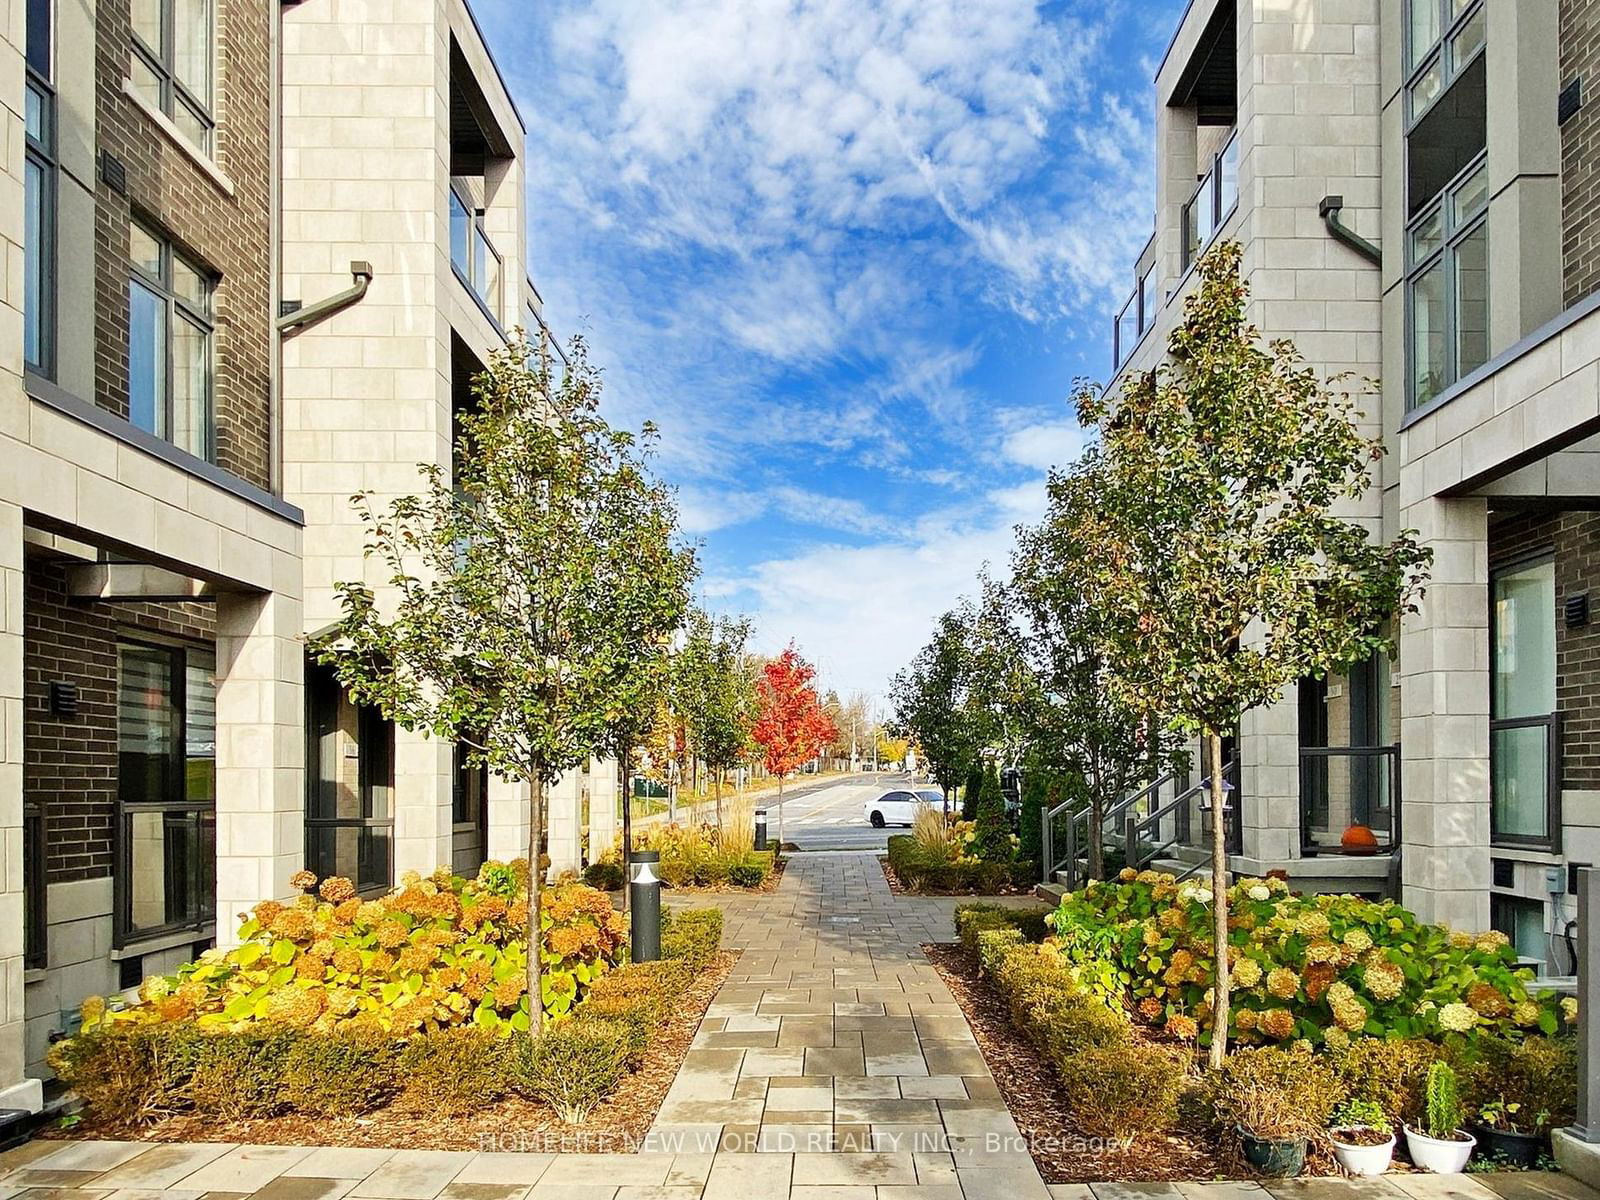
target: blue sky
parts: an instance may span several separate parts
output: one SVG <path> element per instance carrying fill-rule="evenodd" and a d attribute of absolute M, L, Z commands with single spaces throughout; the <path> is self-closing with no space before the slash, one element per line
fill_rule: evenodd
<path fill-rule="evenodd" d="M 977 0 L 475 0 L 475 7 L 529 126 L 531 272 L 558 333 L 584 332 L 604 373 L 612 421 L 661 427 L 661 473 L 678 488 L 685 528 L 701 545 L 704 603 L 755 617 L 759 649 L 776 650 L 792 639 L 819 665 L 825 685 L 880 694 L 985 562 L 1003 568 L 1015 523 L 1038 518 L 1047 467 L 1073 459 L 1082 445 L 1067 402 L 1075 378 L 1108 374 L 1110 316 L 1132 285 L 1131 264 L 1152 223 L 1150 79 L 1181 9 L 1180 0 Z"/>

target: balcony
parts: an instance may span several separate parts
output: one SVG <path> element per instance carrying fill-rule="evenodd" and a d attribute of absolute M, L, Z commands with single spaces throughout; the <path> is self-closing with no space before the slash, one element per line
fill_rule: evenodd
<path fill-rule="evenodd" d="M 453 186 L 450 192 L 450 246 L 451 262 L 456 274 L 479 301 L 497 328 L 501 328 L 503 260 L 484 230 L 483 211 L 473 207 Z"/>
<path fill-rule="evenodd" d="M 1183 244 L 1183 269 L 1186 273 L 1210 245 L 1237 207 L 1238 199 L 1238 135 L 1236 129 L 1229 136 L 1223 147 L 1214 157 L 1182 212 Z"/>
<path fill-rule="evenodd" d="M 1135 290 L 1115 318 L 1113 329 L 1113 369 L 1118 370 L 1125 365 L 1135 349 L 1155 323 L 1159 304 L 1156 294 L 1156 268 L 1153 262 L 1144 271 Z"/>
<path fill-rule="evenodd" d="M 1366 855 L 1390 853 L 1400 840 L 1401 757 L 1399 744 L 1379 746 L 1301 747 L 1299 754 L 1301 837 L 1302 855 L 1337 854 Z"/>

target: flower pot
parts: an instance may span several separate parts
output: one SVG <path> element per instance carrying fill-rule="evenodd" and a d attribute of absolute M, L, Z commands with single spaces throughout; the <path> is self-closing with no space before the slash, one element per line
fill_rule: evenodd
<path fill-rule="evenodd" d="M 1409 1155 L 1415 1165 L 1435 1173 L 1445 1174 L 1462 1172 L 1476 1145 L 1476 1139 L 1461 1130 L 1456 1131 L 1456 1137 L 1452 1139 L 1432 1138 L 1406 1125 L 1405 1130 Z"/>
<path fill-rule="evenodd" d="M 1259 1137 L 1238 1126 L 1243 1156 L 1252 1169 L 1264 1176 L 1282 1178 L 1298 1176 L 1303 1170 L 1307 1149 L 1307 1139 L 1279 1139 Z"/>
<path fill-rule="evenodd" d="M 1335 1157 L 1342 1169 L 1351 1176 L 1372 1176 L 1385 1174 L 1390 1165 L 1396 1140 L 1392 1134 L 1383 1142 L 1368 1145 L 1342 1139 L 1341 1134 L 1350 1131 L 1334 1130 L 1328 1135 Z"/>
<path fill-rule="evenodd" d="M 1535 1169 L 1541 1156 L 1548 1154 L 1548 1141 L 1544 1134 L 1528 1134 L 1496 1129 L 1489 1126 L 1474 1124 L 1471 1128 L 1484 1155 L 1506 1165 L 1522 1169 Z"/>

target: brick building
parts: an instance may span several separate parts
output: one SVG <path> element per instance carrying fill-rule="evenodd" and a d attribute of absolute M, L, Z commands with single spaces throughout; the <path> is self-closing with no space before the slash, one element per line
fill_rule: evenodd
<path fill-rule="evenodd" d="M 1268 337 L 1290 337 L 1316 368 L 1379 380 L 1362 418 L 1390 449 L 1372 489 L 1348 511 L 1380 536 L 1413 527 L 1435 555 L 1422 612 L 1399 629 L 1400 651 L 1328 680 L 1307 680 L 1274 705 L 1246 713 L 1237 743 L 1236 868 L 1253 873 L 1283 867 L 1302 887 L 1396 893 L 1428 918 L 1507 930 L 1526 954 L 1570 970 L 1562 934 L 1575 911 L 1568 865 L 1600 862 L 1600 454 L 1600 3 L 1589 0 L 1324 0 L 1310 7 L 1265 0 L 1192 0 L 1157 76 L 1157 228 L 1134 268 L 1132 297 L 1114 327 L 1115 388 L 1127 373 L 1156 365 L 1192 284 L 1192 263 L 1218 237 L 1242 242 L 1255 322 Z M 1180 811 L 1163 829 L 1170 855 L 1197 860 L 1205 814 Z M 1375 832 L 1381 854 L 1344 854 L 1344 833 L 1357 824 Z"/>

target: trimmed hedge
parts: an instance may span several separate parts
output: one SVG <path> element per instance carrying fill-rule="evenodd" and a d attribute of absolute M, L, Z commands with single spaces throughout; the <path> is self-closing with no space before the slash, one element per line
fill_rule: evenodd
<path fill-rule="evenodd" d="M 721 912 L 711 909 L 663 915 L 662 961 L 619 966 L 596 978 L 570 1016 L 547 1026 L 540 1038 L 499 1028 L 447 1027 L 400 1038 L 375 1021 L 347 1023 L 329 1031 L 254 1021 L 235 1029 L 202 1028 L 195 1020 L 104 1023 L 54 1046 L 48 1060 L 58 1075 L 76 1091 L 94 1117 L 118 1124 L 147 1124 L 184 1112 L 203 1112 L 227 1119 L 273 1116 L 293 1112 L 322 1117 L 358 1116 L 392 1103 L 409 1110 L 449 1114 L 472 1112 L 511 1092 L 548 1102 L 566 1121 L 579 1122 L 622 1080 L 693 979 L 713 960 L 721 940 Z"/>
<path fill-rule="evenodd" d="M 1034 865 L 1026 862 L 992 862 L 963 859 L 954 862 L 928 854 L 912 835 L 900 834 L 888 838 L 888 861 L 900 883 L 910 891 L 938 894 L 996 894 L 1008 885 L 1029 883 L 1034 875 Z"/>
<path fill-rule="evenodd" d="M 958 938 L 964 947 L 971 952 L 977 952 L 977 935 L 986 930 L 1015 929 L 1020 933 L 1022 940 L 1035 943 L 1042 942 L 1050 931 L 1045 919 L 1052 910 L 1045 908 L 1018 908 L 982 903 L 969 903 L 956 906 L 954 913 L 954 922 Z"/>

